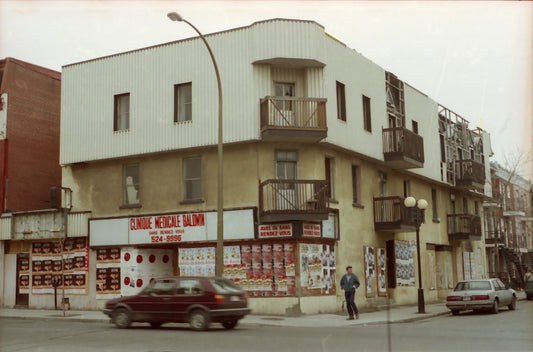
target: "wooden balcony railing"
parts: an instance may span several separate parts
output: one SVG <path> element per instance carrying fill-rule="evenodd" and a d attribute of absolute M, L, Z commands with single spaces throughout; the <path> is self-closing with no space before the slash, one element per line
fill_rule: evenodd
<path fill-rule="evenodd" d="M 416 223 L 409 215 L 409 209 L 404 204 L 404 198 L 397 196 L 390 196 L 388 197 L 374 197 L 373 205 L 374 209 L 374 225 L 376 231 L 411 232 L 416 230 Z"/>
<path fill-rule="evenodd" d="M 292 220 L 327 220 L 329 211 L 327 197 L 327 181 L 323 180 L 267 180 L 259 184 L 259 216 L 262 222 L 270 222 Z"/>
<path fill-rule="evenodd" d="M 391 165 L 400 168 L 412 168 L 423 167 L 424 161 L 424 149 L 423 138 L 419 135 L 403 127 L 396 127 L 392 128 L 386 128 L 382 130 L 383 140 L 383 151 L 385 161 L 391 162 Z"/>
<path fill-rule="evenodd" d="M 475 188 L 479 189 L 483 189 L 485 182 L 485 168 L 483 164 L 477 161 L 473 160 L 455 160 L 456 176 L 456 186 L 471 189 Z"/>
<path fill-rule="evenodd" d="M 447 220 L 448 236 L 449 240 L 481 240 L 481 219 L 479 216 L 471 214 L 450 214 L 447 216 Z"/>
<path fill-rule="evenodd" d="M 261 100 L 260 107 L 261 128 L 262 138 L 272 140 L 290 138 L 299 140 L 318 141 L 327 137 L 326 106 L 327 99 L 319 98 L 306 98 L 286 97 L 268 96 Z"/>

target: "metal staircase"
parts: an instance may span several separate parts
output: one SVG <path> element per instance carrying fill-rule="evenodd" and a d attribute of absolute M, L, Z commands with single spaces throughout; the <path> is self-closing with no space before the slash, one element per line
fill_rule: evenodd
<path fill-rule="evenodd" d="M 501 248 L 501 252 L 504 256 L 506 268 L 510 278 L 510 286 L 515 289 L 520 289 L 524 287 L 524 282 L 523 280 L 526 269 L 526 265 L 522 264 L 521 260 L 519 255 L 512 250 L 508 248 Z"/>

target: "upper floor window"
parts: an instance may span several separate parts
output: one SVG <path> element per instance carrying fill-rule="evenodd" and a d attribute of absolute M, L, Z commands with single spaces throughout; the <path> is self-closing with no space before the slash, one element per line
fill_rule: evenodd
<path fill-rule="evenodd" d="M 274 93 L 276 97 L 284 97 L 288 99 L 284 100 L 280 100 L 277 105 L 279 109 L 285 113 L 293 110 L 292 100 L 289 98 L 295 96 L 295 83 L 278 82 L 274 82 Z M 285 119 L 290 119 L 293 117 L 285 115 Z"/>
<path fill-rule="evenodd" d="M 195 157 L 193 158 L 188 158 L 184 159 L 184 200 L 194 200 L 201 199 L 202 195 L 201 174 L 201 157 Z"/>
<path fill-rule="evenodd" d="M 346 121 L 346 113 L 345 92 L 345 85 L 337 81 L 336 84 L 336 91 L 337 105 L 338 119 L 343 120 L 341 121 Z"/>
<path fill-rule="evenodd" d="M 358 165 L 352 165 L 352 180 L 353 200 L 353 204 L 358 205 L 362 204 L 361 203 L 360 184 L 360 166 Z"/>
<path fill-rule="evenodd" d="M 335 197 L 334 176 L 334 159 L 326 156 L 325 161 L 325 175 L 327 183 L 327 195 L 330 199 L 334 199 Z"/>
<path fill-rule="evenodd" d="M 276 179 L 285 180 L 289 180 L 296 179 L 297 177 L 298 152 L 294 150 L 277 150 L 276 153 Z"/>
<path fill-rule="evenodd" d="M 436 189 L 432 189 L 431 191 L 432 199 L 432 216 L 434 220 L 437 220 L 438 218 L 437 198 L 437 193 Z"/>
<path fill-rule="evenodd" d="M 192 120 L 192 83 L 186 83 L 184 84 L 178 84 L 174 86 L 174 122 L 183 122 Z"/>
<path fill-rule="evenodd" d="M 139 204 L 139 164 L 130 164 L 128 165 L 124 165 L 123 170 L 123 201 L 124 205 L 135 205 Z"/>
<path fill-rule="evenodd" d="M 379 176 L 378 181 L 379 179 L 379 196 L 382 197 L 387 196 L 388 192 L 388 188 L 387 175 L 385 172 L 381 172 L 381 170 L 378 175 Z"/>
<path fill-rule="evenodd" d="M 418 122 L 413 120 L 412 121 L 412 131 L 417 134 L 419 133 L 418 126 Z"/>
<path fill-rule="evenodd" d="M 114 131 L 122 131 L 129 130 L 130 101 L 130 93 L 126 93 L 124 94 L 114 95 Z"/>
<path fill-rule="evenodd" d="M 372 132 L 371 121 L 371 106 L 370 102 L 371 102 L 370 98 L 363 95 L 362 97 L 363 109 L 364 126 L 364 130 L 369 131 L 367 132 Z"/>

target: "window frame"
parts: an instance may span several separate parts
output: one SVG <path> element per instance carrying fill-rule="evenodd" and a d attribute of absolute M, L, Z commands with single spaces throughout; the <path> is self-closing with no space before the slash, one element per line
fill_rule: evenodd
<path fill-rule="evenodd" d="M 139 207 L 141 203 L 140 180 L 140 165 L 137 163 L 132 163 L 128 164 L 124 164 L 122 170 L 122 184 L 123 182 L 122 190 L 122 194 L 123 194 L 122 198 L 123 208 L 132 207 Z M 128 187 L 129 187 L 127 179 L 128 177 L 132 177 L 133 182 L 131 186 L 137 191 L 137 202 L 130 202 L 128 195 Z M 135 182 L 135 176 L 127 172 L 127 170 L 134 167 L 136 168 L 137 178 L 137 182 Z"/>
<path fill-rule="evenodd" d="M 371 133 L 372 132 L 371 113 L 371 98 L 368 97 L 362 94 L 363 119 L 364 130 Z"/>
<path fill-rule="evenodd" d="M 432 199 L 432 213 L 433 221 L 435 222 L 439 222 L 438 213 L 438 209 L 437 190 L 435 189 L 431 189 Z"/>
<path fill-rule="evenodd" d="M 347 121 L 346 110 L 346 101 L 345 86 L 342 82 L 336 81 L 336 91 L 337 113 L 337 119 L 345 122 Z"/>
<path fill-rule="evenodd" d="M 352 164 L 352 192 L 353 196 L 352 199 L 353 203 L 352 205 L 356 207 L 362 207 L 361 198 L 361 187 L 360 165 Z"/>
<path fill-rule="evenodd" d="M 413 120 L 411 121 L 412 123 L 412 132 L 413 132 L 418 135 L 419 133 L 419 126 L 417 121 Z"/>
<path fill-rule="evenodd" d="M 174 123 L 178 123 L 191 122 L 192 120 L 192 99 L 193 101 L 192 92 L 192 82 L 187 82 L 185 83 L 175 84 L 174 87 Z M 191 101 L 183 103 L 190 105 L 190 115 L 188 119 L 186 118 L 182 120 L 180 118 L 180 113 L 179 115 L 180 107 L 180 102 L 179 93 L 180 89 L 184 88 L 185 87 L 190 87 L 190 100 Z"/>
<path fill-rule="evenodd" d="M 203 202 L 202 194 L 203 196 L 202 190 L 203 192 L 202 185 L 202 157 L 196 156 L 191 157 L 183 158 L 183 199 L 182 203 L 195 202 Z M 200 164 L 200 174 L 195 177 L 187 178 L 187 168 L 186 163 L 191 160 L 199 160 Z M 188 188 L 187 186 L 188 182 L 198 182 L 199 184 L 200 193 L 198 197 L 195 197 L 192 193 L 190 199 L 188 196 Z"/>
<path fill-rule="evenodd" d="M 330 200 L 334 200 L 335 198 L 335 165 L 334 158 L 332 157 L 326 156 L 324 160 L 325 162 L 325 175 L 327 183 L 327 196 Z"/>
<path fill-rule="evenodd" d="M 114 119 L 113 124 L 114 124 L 113 128 L 114 132 L 130 131 L 130 119 L 131 97 L 129 92 L 127 93 L 123 93 L 114 95 Z M 126 98 L 126 96 L 128 100 L 127 107 L 127 112 L 120 112 L 122 104 L 123 104 L 122 100 Z M 121 116 L 126 113 L 126 128 L 120 128 Z"/>

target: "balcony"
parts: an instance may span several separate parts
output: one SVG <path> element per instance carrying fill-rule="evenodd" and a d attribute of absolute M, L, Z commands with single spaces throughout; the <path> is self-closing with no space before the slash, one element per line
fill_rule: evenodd
<path fill-rule="evenodd" d="M 449 214 L 447 218 L 448 238 L 450 241 L 459 240 L 481 240 L 481 221 L 480 217 L 475 215 L 469 214 Z"/>
<path fill-rule="evenodd" d="M 329 212 L 327 198 L 327 181 L 323 180 L 267 180 L 259 184 L 259 217 L 261 222 L 275 222 L 293 220 L 327 220 Z"/>
<path fill-rule="evenodd" d="M 456 178 L 456 185 L 457 187 L 469 190 L 473 189 L 482 190 L 484 189 L 485 179 L 485 169 L 483 164 L 474 160 L 455 160 Z"/>
<path fill-rule="evenodd" d="M 384 159 L 390 167 L 398 169 L 420 168 L 423 167 L 424 161 L 424 149 L 423 138 L 419 135 L 403 127 L 395 127 L 393 128 L 386 128 L 382 130 L 383 140 L 383 147 Z"/>
<path fill-rule="evenodd" d="M 326 99 L 318 98 L 275 97 L 273 96 L 268 96 L 261 100 L 260 106 L 261 130 L 261 136 L 263 140 L 276 141 L 317 142 L 327 137 L 326 108 Z"/>
<path fill-rule="evenodd" d="M 404 198 L 397 196 L 391 196 L 389 197 L 375 197 L 373 202 L 374 210 L 374 227 L 376 231 L 405 232 L 412 232 L 416 231 L 416 223 L 409 215 L 409 209 L 404 204 Z"/>

